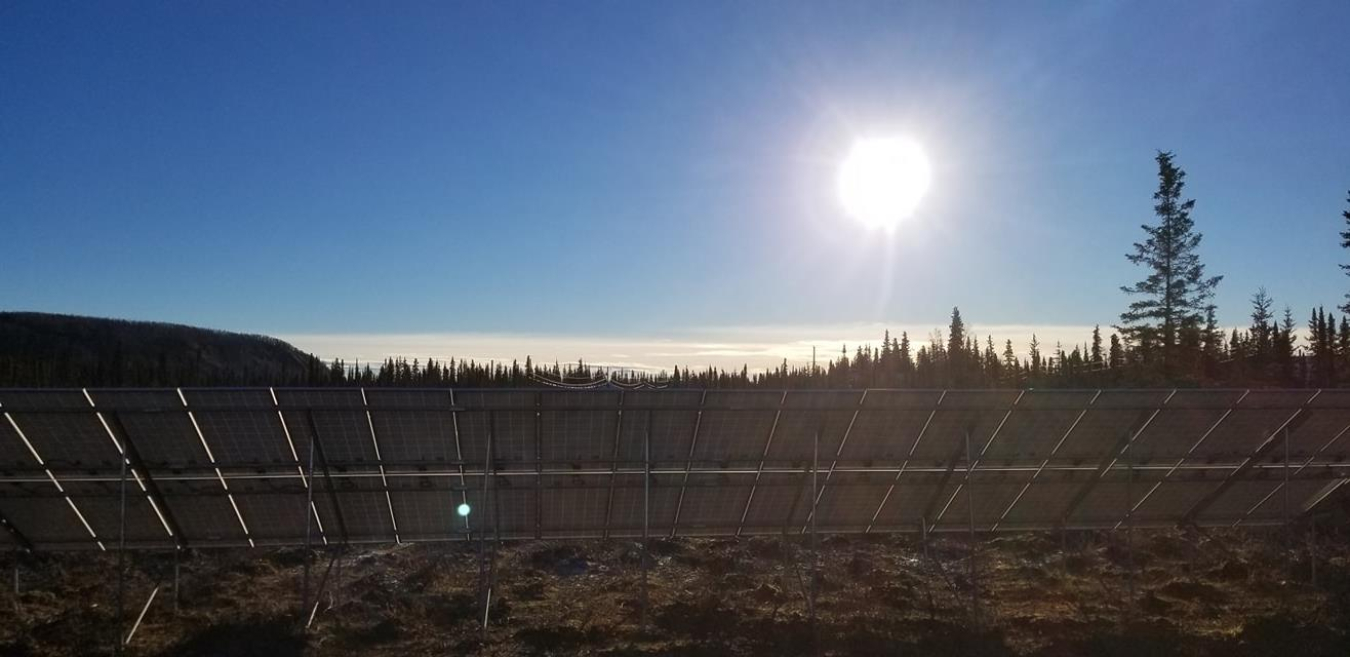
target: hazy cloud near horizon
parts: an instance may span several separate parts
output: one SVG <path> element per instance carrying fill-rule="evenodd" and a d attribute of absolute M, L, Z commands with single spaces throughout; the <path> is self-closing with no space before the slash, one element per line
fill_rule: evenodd
<path fill-rule="evenodd" d="M 785 359 L 792 365 L 809 364 L 814 346 L 820 363 L 836 358 L 845 345 L 851 355 L 859 345 L 879 346 L 887 329 L 896 337 L 907 331 L 915 351 L 935 333 L 944 327 L 911 325 L 887 327 L 878 323 L 828 326 L 782 326 L 701 328 L 661 335 L 563 335 L 454 332 L 435 333 L 341 334 L 284 334 L 276 336 L 326 360 L 340 358 L 348 361 L 376 362 L 392 357 L 510 361 L 531 357 L 536 363 L 575 362 L 579 359 L 593 365 L 650 370 L 668 370 L 678 367 L 738 369 L 746 364 L 753 372 L 779 366 Z M 1059 342 L 1067 350 L 1090 341 L 1092 326 L 967 325 L 967 332 L 983 342 L 992 335 L 996 350 L 1001 354 L 1005 340 L 1011 340 L 1019 357 L 1025 357 L 1033 333 L 1047 356 Z M 1111 328 L 1103 327 L 1103 341 Z"/>

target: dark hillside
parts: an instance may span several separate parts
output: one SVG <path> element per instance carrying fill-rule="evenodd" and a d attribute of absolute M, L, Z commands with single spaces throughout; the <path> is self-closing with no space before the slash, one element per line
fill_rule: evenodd
<path fill-rule="evenodd" d="M 198 328 L 184 325 L 26 312 L 0 312 L 0 386 L 149 386 L 275 384 L 303 383 L 318 360 L 277 338 Z"/>

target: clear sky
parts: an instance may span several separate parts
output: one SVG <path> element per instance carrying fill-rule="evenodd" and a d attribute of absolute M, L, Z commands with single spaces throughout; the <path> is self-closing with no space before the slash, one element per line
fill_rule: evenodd
<path fill-rule="evenodd" d="M 1245 323 L 1248 296 L 1261 284 L 1304 321 L 1312 304 L 1336 305 L 1349 286 L 1336 236 L 1350 183 L 1350 2 L 877 3 L 695 2 L 545 3 L 4 2 L 0 18 L 0 308 L 172 321 L 276 334 L 331 355 L 388 351 L 369 338 L 448 335 L 603 343 L 591 358 L 620 355 L 634 342 L 733 343 L 743 335 L 839 339 L 879 327 L 937 327 L 957 304 L 974 327 L 1042 327 L 1042 333 L 1113 322 L 1127 301 L 1117 288 L 1142 276 L 1123 257 L 1151 214 L 1155 149 L 1172 149 L 1186 171 L 1209 272 L 1226 276 L 1217 298 L 1223 324 Z M 835 190 L 836 169 L 856 137 L 900 133 L 920 141 L 933 163 L 933 186 L 915 216 L 891 235 L 870 231 L 842 214 Z"/>

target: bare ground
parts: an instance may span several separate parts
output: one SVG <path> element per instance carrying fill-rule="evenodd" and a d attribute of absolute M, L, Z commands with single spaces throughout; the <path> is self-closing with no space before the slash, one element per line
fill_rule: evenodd
<path fill-rule="evenodd" d="M 129 655 L 688 655 L 941 655 L 1066 657 L 1076 655 L 1350 656 L 1350 540 L 1333 536 L 1319 541 L 1315 587 L 1306 532 L 1136 532 L 1129 550 L 1125 532 L 1069 535 L 1027 534 L 987 539 L 976 544 L 973 587 L 969 546 L 960 536 L 934 539 L 927 554 L 913 537 L 864 536 L 822 538 L 815 630 L 807 610 L 811 554 L 802 538 L 682 539 L 652 543 L 647 624 L 643 624 L 639 548 L 636 542 L 506 542 L 496 549 L 490 628 L 484 640 L 477 589 L 479 556 L 473 544 L 412 545 L 351 549 L 333 570 L 309 632 L 300 629 L 304 552 L 296 549 L 190 553 L 184 558 L 179 612 L 175 614 L 171 556 L 142 554 L 128 561 L 125 609 L 128 629 L 157 581 L 163 587 L 125 653 Z M 21 595 L 6 594 L 0 609 L 0 654 L 41 656 L 109 654 L 116 635 L 116 556 L 67 554 L 26 558 L 21 567 Z M 317 588 L 329 562 L 321 552 L 311 566 L 311 586 Z"/>

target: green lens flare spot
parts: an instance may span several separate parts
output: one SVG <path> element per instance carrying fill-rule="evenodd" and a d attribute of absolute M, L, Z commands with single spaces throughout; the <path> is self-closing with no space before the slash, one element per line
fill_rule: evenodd
<path fill-rule="evenodd" d="M 471 509 L 467 503 L 463 503 L 457 506 L 457 511 L 458 515 L 462 517 L 466 517 L 470 515 Z"/>

